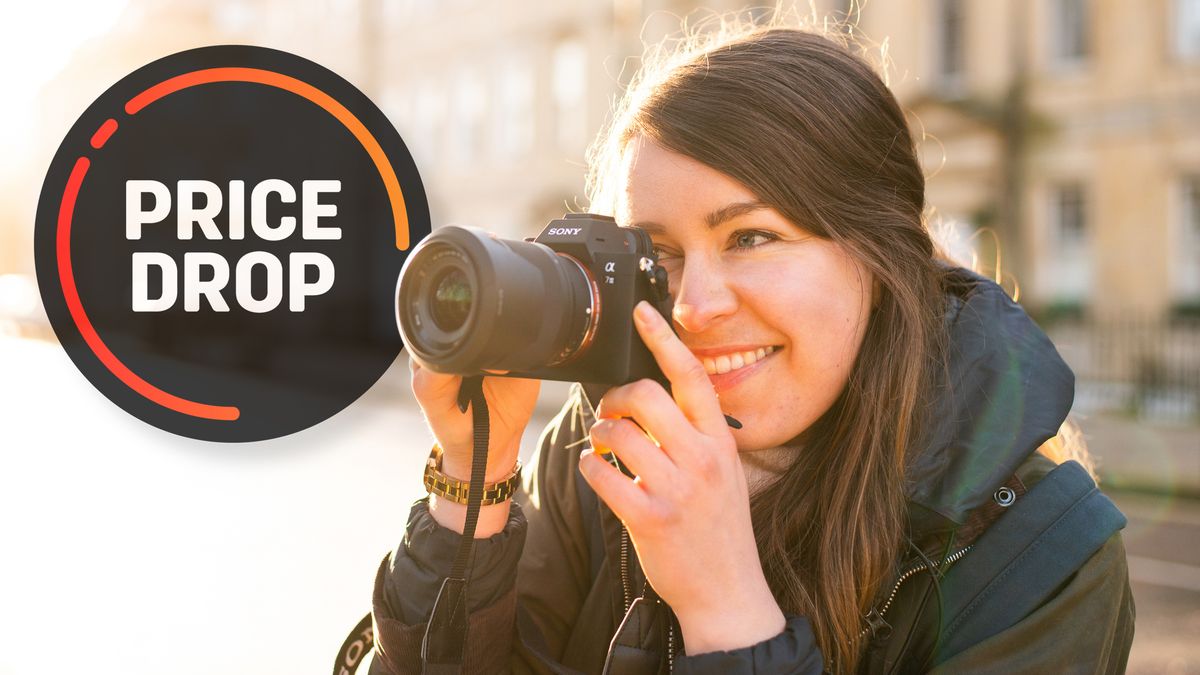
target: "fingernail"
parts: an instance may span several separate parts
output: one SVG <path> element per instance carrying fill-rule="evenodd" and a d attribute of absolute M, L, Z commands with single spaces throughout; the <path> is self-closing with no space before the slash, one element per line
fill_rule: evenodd
<path fill-rule="evenodd" d="M 580 453 L 579 460 L 579 465 L 578 467 L 580 471 L 586 478 L 588 475 L 589 468 L 586 468 L 591 464 L 586 460 L 586 456 L 590 454 L 595 454 L 591 448 L 587 448 Z"/>
<path fill-rule="evenodd" d="M 653 320 L 653 317 L 656 313 L 649 303 L 643 300 L 639 302 L 635 308 L 635 317 L 644 322 L 648 323 Z"/>

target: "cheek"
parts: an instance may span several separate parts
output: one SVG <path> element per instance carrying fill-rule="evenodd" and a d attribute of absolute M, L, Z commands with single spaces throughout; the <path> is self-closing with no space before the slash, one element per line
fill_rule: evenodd
<path fill-rule="evenodd" d="M 787 355 L 771 388 L 775 393 L 771 412 L 779 420 L 789 420 L 788 429 L 779 429 L 780 434 L 790 437 L 797 435 L 828 410 L 845 386 L 863 338 L 870 307 L 870 279 L 864 274 L 860 277 L 858 266 L 840 256 L 821 255 L 812 257 L 786 270 L 777 269 L 767 277 L 775 291 L 761 296 L 756 304 L 761 318 L 786 342 Z"/>
<path fill-rule="evenodd" d="M 760 314 L 787 342 L 792 352 L 789 360 L 806 371 L 831 371 L 848 373 L 863 338 L 870 308 L 870 278 L 858 265 L 829 245 L 829 250 L 804 257 L 787 266 L 763 270 L 756 287 L 762 289 L 753 302 L 760 308 Z"/>
<path fill-rule="evenodd" d="M 844 279 L 848 285 L 813 287 L 795 314 L 794 334 L 797 338 L 796 355 L 803 359 L 807 368 L 816 371 L 827 371 L 832 376 L 847 376 L 860 347 L 869 315 L 869 296 L 864 294 L 857 278 Z"/>

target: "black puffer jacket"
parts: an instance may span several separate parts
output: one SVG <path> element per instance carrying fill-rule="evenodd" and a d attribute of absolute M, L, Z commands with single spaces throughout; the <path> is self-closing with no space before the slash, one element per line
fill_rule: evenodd
<path fill-rule="evenodd" d="M 1133 606 L 1119 529 L 1124 521 L 1081 472 L 1062 466 L 1040 491 L 1036 487 L 1056 466 L 1035 450 L 1055 434 L 1068 413 L 1073 396 L 1073 376 L 1045 336 L 997 285 L 964 270 L 957 270 L 948 291 L 947 327 L 952 341 L 950 367 L 932 441 L 909 469 L 910 538 L 915 546 L 896 565 L 896 583 L 888 585 L 863 625 L 868 640 L 861 672 L 901 672 L 1123 672 L 1133 634 Z M 591 423 L 595 393 L 576 385 L 567 404 L 544 433 L 504 532 L 476 543 L 469 588 L 469 636 L 465 672 L 599 673 L 610 660 L 610 672 L 747 673 L 820 673 L 825 666 L 806 618 L 791 616 L 780 635 L 733 652 L 688 655 L 669 609 L 646 598 L 626 617 L 630 602 L 643 596 L 647 586 L 623 526 L 578 474 L 578 455 Z M 420 644 L 435 597 L 459 544 L 459 536 L 436 524 L 424 499 L 413 505 L 403 542 L 380 566 L 374 596 L 377 654 L 370 674 L 420 673 Z M 1000 582 L 1016 580 L 1030 588 L 1045 580 L 1051 587 L 1014 617 L 1011 589 Z M 1010 580 L 1008 561 L 1033 561 Z M 1057 571 L 1070 548 L 1082 563 Z M 1087 497 L 1066 501 L 1067 484 Z M 1040 495 L 1021 512 L 1025 493 Z M 1032 543 L 1022 541 L 1025 531 L 1041 535 Z"/>

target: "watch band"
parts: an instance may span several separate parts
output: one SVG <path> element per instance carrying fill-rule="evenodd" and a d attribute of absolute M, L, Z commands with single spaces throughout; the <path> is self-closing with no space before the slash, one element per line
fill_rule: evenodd
<path fill-rule="evenodd" d="M 442 472 L 442 448 L 435 443 L 425 467 L 423 482 L 429 493 L 437 495 L 450 501 L 464 505 L 468 504 L 468 499 L 470 488 L 469 482 L 448 476 Z M 493 505 L 508 500 L 515 492 L 519 484 L 522 467 L 519 459 L 514 470 L 508 478 L 495 483 L 485 484 L 480 505 Z"/>

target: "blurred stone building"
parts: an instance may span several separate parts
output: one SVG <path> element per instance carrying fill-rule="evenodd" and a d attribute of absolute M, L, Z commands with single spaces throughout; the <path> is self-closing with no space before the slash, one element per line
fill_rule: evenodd
<path fill-rule="evenodd" d="M 867 4 L 860 21 L 867 36 L 887 36 L 896 68 L 895 90 L 931 138 L 922 145 L 924 160 L 931 173 L 928 198 L 947 218 L 999 232 L 1006 267 L 1017 275 L 1026 302 L 1043 308 L 1080 309 L 1100 317 L 1137 309 L 1154 316 L 1200 306 L 1200 3 L 1195 0 L 911 0 Z"/>
<path fill-rule="evenodd" d="M 1141 307 L 1159 316 L 1200 307 L 1200 0 L 816 0 L 799 13 L 848 19 L 867 40 L 887 45 L 891 84 L 910 114 L 930 177 L 928 194 L 940 217 L 992 267 L 997 251 L 991 235 L 972 236 L 978 227 L 996 233 L 1004 272 L 1019 282 L 1023 301 L 1037 308 L 1100 315 Z M 584 150 L 633 69 L 642 44 L 678 30 L 680 17 L 703 18 L 691 0 L 327 0 L 302 4 L 279 0 L 132 0 L 114 34 L 84 47 L 42 99 L 46 162 L 70 122 L 110 81 L 156 56 L 203 44 L 243 42 L 287 49 L 327 65 L 367 91 L 391 117 L 419 161 L 436 223 L 476 224 L 509 235 L 532 235 L 550 218 L 583 205 Z M 6 244 L 25 246 L 32 227 L 4 231 Z M 735 11 L 742 3 L 722 0 L 703 5 L 705 10 Z M 749 15 L 765 19 L 773 10 L 757 9 Z"/>
<path fill-rule="evenodd" d="M 820 0 L 800 13 L 848 19 L 868 41 L 887 42 L 891 83 L 910 115 L 930 175 L 928 198 L 940 217 L 993 268 L 998 252 L 1004 273 L 1018 282 L 1024 302 L 1043 310 L 1104 316 L 1136 308 L 1158 316 L 1200 307 L 1200 0 L 900 0 L 878 1 Z M 343 66 L 371 91 L 409 140 L 427 179 L 436 221 L 475 224 L 510 234 L 529 234 L 566 209 L 582 205 L 583 152 L 636 63 L 642 44 L 678 30 L 680 17 L 704 18 L 694 10 L 736 11 L 742 3 L 657 0 L 548 1 L 415 0 L 342 2 L 345 18 L 313 16 L 311 26 L 254 20 L 256 37 Z M 263 17 L 289 14 L 283 0 L 248 2 Z M 310 40 L 333 30 L 331 42 Z M 764 19 L 771 10 L 745 10 Z M 358 37 L 344 35 L 347 26 L 360 30 Z M 979 227 L 997 236 L 972 236 Z"/>

